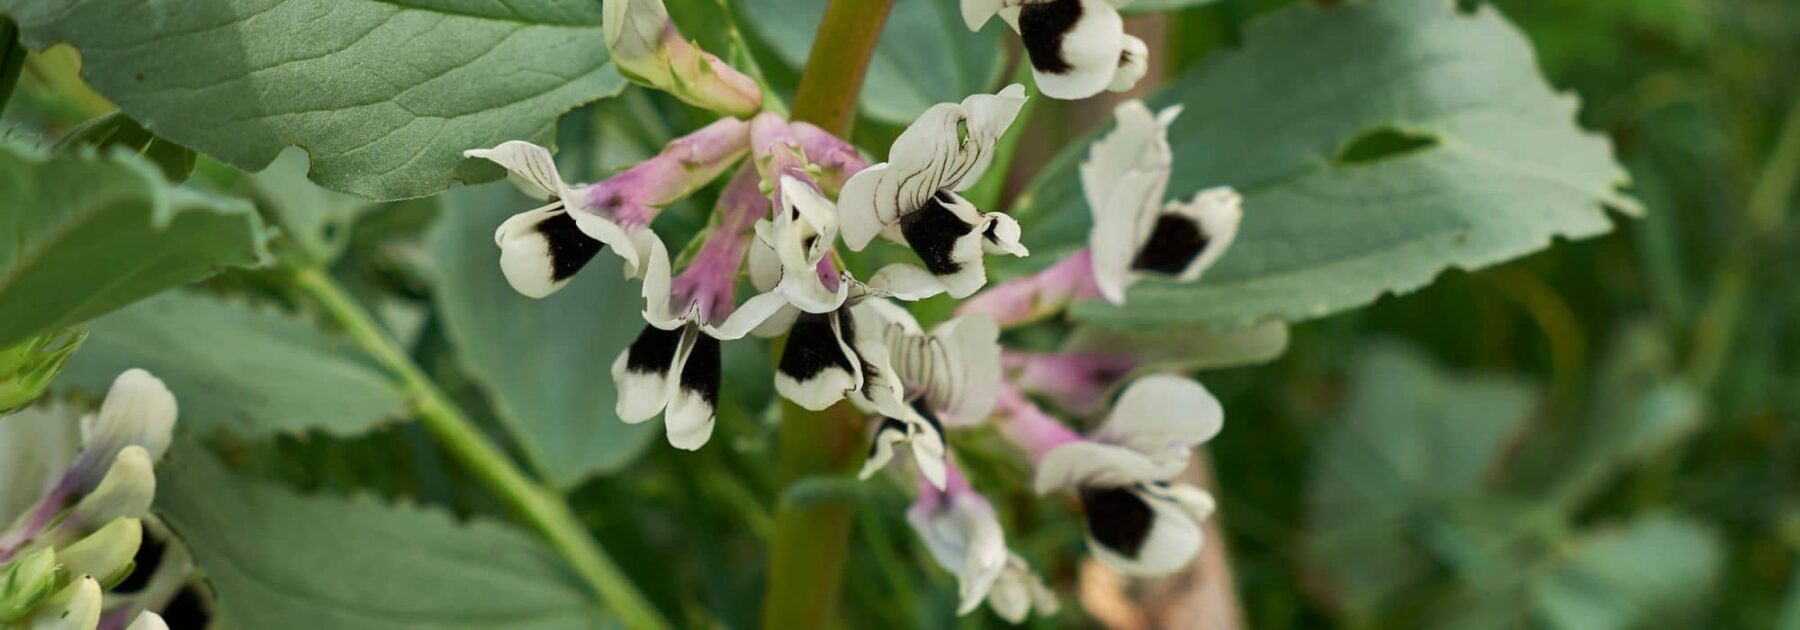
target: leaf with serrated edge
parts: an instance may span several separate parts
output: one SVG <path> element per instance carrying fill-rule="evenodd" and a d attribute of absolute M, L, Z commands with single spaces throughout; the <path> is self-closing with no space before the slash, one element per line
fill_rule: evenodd
<path fill-rule="evenodd" d="M 266 259 L 264 227 L 249 203 L 169 184 L 155 165 L 140 156 L 122 151 L 74 151 L 51 156 L 37 149 L 0 141 L 0 190 L 6 191 L 0 210 L 0 348 L 35 334 L 78 324 L 158 292 L 210 276 L 225 267 L 256 265 Z"/>
<path fill-rule="evenodd" d="M 201 436 L 224 432 L 241 440 L 317 431 L 340 436 L 360 435 L 381 423 L 405 419 L 409 413 L 405 396 L 392 377 L 381 370 L 345 339 L 320 331 L 307 321 L 242 302 L 177 291 L 161 295 L 92 322 L 85 346 L 71 361 L 56 387 L 101 396 L 119 372 L 139 366 L 160 377 L 176 395 L 181 409 L 179 424 Z"/>
<path fill-rule="evenodd" d="M 582 104 L 618 93 L 624 82 L 607 60 L 599 2 L 486 2 L 475 0 L 48 0 L 0 0 L 0 11 L 18 22 L 24 41 L 36 49 L 66 41 L 81 50 L 85 80 L 158 135 L 246 170 L 260 170 L 288 145 L 305 147 L 312 160 L 311 178 L 327 188 L 375 199 L 417 198 L 445 189 L 452 180 L 485 181 L 502 176 L 499 167 L 461 157 L 464 149 L 491 146 L 507 140 L 549 141 L 556 117 Z"/>
<path fill-rule="evenodd" d="M 157 512 L 186 545 L 218 596 L 219 616 L 233 627 L 273 630 L 502 627 L 551 630 L 607 627 L 587 591 L 560 560 L 525 533 L 494 522 L 457 523 L 442 510 L 385 504 L 373 498 L 301 497 L 293 492 L 231 473 L 201 447 L 184 440 L 158 469 Z"/>
<path fill-rule="evenodd" d="M 1234 246 L 1196 285 L 1148 281 L 1135 286 L 1123 308 L 1090 301 L 1073 309 L 1078 318 L 1114 326 L 1190 322 L 1225 330 L 1270 320 L 1300 321 L 1367 304 L 1383 294 L 1417 290 L 1446 268 L 1479 268 L 1548 247 L 1553 237 L 1578 238 L 1605 233 L 1612 226 L 1603 206 L 1633 207 L 1615 188 L 1625 179 L 1604 138 L 1576 127 L 1574 98 L 1553 93 L 1537 73 L 1529 43 L 1486 4 L 1470 15 L 1458 14 L 1453 0 L 1390 0 L 1323 7 L 1305 2 L 1249 24 L 1241 48 L 1225 50 L 1151 100 L 1154 108 L 1180 103 L 1186 109 L 1169 131 L 1175 167 L 1168 198 L 1182 200 L 1207 187 L 1230 184 L 1244 193 L 1244 218 Z M 1079 142 L 1041 175 L 1014 212 L 1025 229 L 1024 241 L 1041 256 L 1084 245 L 1090 219 L 1073 170 L 1088 148 Z M 1386 129 L 1436 140 L 1434 147 L 1346 165 L 1338 160 L 1345 147 L 1369 132 Z"/>

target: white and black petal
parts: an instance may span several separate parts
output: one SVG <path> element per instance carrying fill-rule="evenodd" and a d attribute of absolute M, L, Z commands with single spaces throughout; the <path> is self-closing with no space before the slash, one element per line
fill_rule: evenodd
<path fill-rule="evenodd" d="M 975 184 L 991 161 L 996 142 L 1015 119 L 1025 100 L 1023 86 L 1012 85 L 993 95 L 972 95 L 960 103 L 944 103 L 933 106 L 912 123 L 890 147 L 889 161 L 860 171 L 847 181 L 838 199 L 841 234 L 847 247 L 859 252 L 878 235 L 898 236 L 896 227 L 904 216 L 922 208 L 942 191 L 961 191 Z M 963 224 L 977 223 L 974 219 L 964 219 Z"/>
<path fill-rule="evenodd" d="M 486 159 L 508 170 L 509 179 L 525 193 L 537 199 L 568 199 L 571 195 L 571 189 L 560 176 L 550 152 L 543 147 L 527 142 L 514 140 L 507 141 L 488 149 L 473 149 L 464 151 L 464 157 Z"/>
<path fill-rule="evenodd" d="M 722 377 L 721 341 L 709 335 L 695 335 L 690 351 L 678 368 L 678 375 L 664 416 L 665 428 L 670 445 L 685 450 L 697 450 L 709 440 L 714 428 Z"/>
<path fill-rule="evenodd" d="M 807 312 L 820 313 L 830 312 L 842 305 L 847 296 L 848 285 L 840 282 L 828 287 L 828 282 L 838 279 L 833 275 L 822 275 L 819 270 L 838 233 L 837 210 L 813 185 L 791 176 L 781 177 L 779 194 L 780 208 L 772 220 L 759 221 L 756 226 L 758 238 L 772 250 L 779 265 L 779 277 L 774 289 L 786 296 L 790 303 Z"/>
<path fill-rule="evenodd" d="M 922 398 L 952 426 L 971 426 L 985 420 L 993 408 L 998 396 L 1001 366 L 998 324 L 985 313 L 959 316 L 938 326 L 928 335 L 921 332 L 909 316 L 893 315 L 885 332 L 890 360 L 905 386 L 907 399 Z M 884 303 L 888 309 L 904 312 L 895 305 Z"/>
<path fill-rule="evenodd" d="M 1104 297 L 1114 303 L 1123 303 L 1125 288 L 1131 283 L 1133 263 L 1145 239 L 1154 226 L 1171 172 L 1172 156 L 1166 137 L 1166 129 L 1180 113 L 1180 106 L 1174 106 L 1154 114 L 1140 100 L 1130 100 L 1115 107 L 1116 127 L 1092 145 L 1080 168 L 1084 193 L 1093 217 L 1089 243 L 1096 285 Z"/>
<path fill-rule="evenodd" d="M 680 365 L 691 351 L 696 331 L 686 326 L 667 330 L 651 325 L 646 325 L 634 342 L 621 353 L 612 366 L 612 373 L 618 394 L 615 409 L 618 416 L 627 423 L 640 423 L 653 418 L 664 410 L 671 398 L 674 382 L 679 376 Z"/>
<path fill-rule="evenodd" d="M 1046 95 L 1060 99 L 1078 99 L 1090 97 L 1110 87 L 1119 71 L 1126 45 L 1123 20 L 1116 8 L 1104 0 L 1048 0 L 1030 2 L 999 12 L 1020 35 L 1040 90 Z"/>
<path fill-rule="evenodd" d="M 522 295 L 534 298 L 543 298 L 559 290 L 604 248 L 604 244 L 589 237 L 578 228 L 574 219 L 559 202 L 510 217 L 496 230 L 495 241 L 501 250 L 500 265 L 509 285 Z"/>
<path fill-rule="evenodd" d="M 1131 267 L 1134 271 L 1165 276 L 1184 282 L 1197 280 L 1201 274 L 1223 255 L 1235 238 L 1242 215 L 1241 196 L 1229 187 L 1218 187 L 1201 191 L 1189 202 L 1171 202 L 1159 213 L 1133 259 Z"/>
<path fill-rule="evenodd" d="M 945 487 L 947 479 L 947 442 L 943 427 L 936 414 L 922 401 L 916 401 L 901 418 L 884 417 L 874 433 L 869 451 L 858 477 L 866 479 L 885 467 L 891 461 L 901 445 L 909 446 L 921 475 L 940 491 Z"/>
<path fill-rule="evenodd" d="M 847 393 L 858 390 L 862 384 L 862 361 L 846 339 L 855 339 L 854 320 L 847 309 L 839 313 L 800 313 L 794 320 L 777 366 L 776 389 L 784 397 L 807 409 L 822 410 L 843 399 Z"/>
<path fill-rule="evenodd" d="M 1079 495 L 1087 524 L 1087 540 L 1095 556 L 1103 563 L 1127 575 L 1150 577 L 1172 574 L 1187 566 L 1201 551 L 1204 541 L 1202 525 L 1215 508 L 1211 496 L 1191 485 L 1147 482 L 1125 486 L 1093 486 L 1081 488 Z"/>
<path fill-rule="evenodd" d="M 1148 47 L 1142 40 L 1127 34 L 1124 38 L 1118 68 L 1107 88 L 1108 91 L 1119 92 L 1129 91 L 1148 73 Z"/>

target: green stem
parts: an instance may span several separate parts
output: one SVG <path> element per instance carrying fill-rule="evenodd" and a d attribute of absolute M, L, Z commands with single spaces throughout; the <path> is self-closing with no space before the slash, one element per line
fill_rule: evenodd
<path fill-rule="evenodd" d="M 16 85 L 26 60 L 27 52 L 20 41 L 17 26 L 8 18 L 0 17 L 0 113 L 3 113 Z"/>
<path fill-rule="evenodd" d="M 822 628 L 837 624 L 854 504 L 843 500 L 829 500 L 801 506 L 784 501 L 777 508 L 770 560 L 762 627 L 789 629 Z M 793 105 L 793 120 L 810 122 L 847 139 L 854 122 L 858 98 L 870 59 L 892 6 L 892 0 L 830 0 L 817 32 Z M 822 475 L 850 475 L 864 446 L 860 415 L 843 402 L 823 412 L 810 412 L 785 401 L 780 435 L 780 488 L 803 478 Z"/>
<path fill-rule="evenodd" d="M 335 280 L 318 267 L 298 267 L 293 280 L 335 321 L 339 323 L 357 344 L 398 377 L 405 387 L 419 420 L 456 459 L 472 472 L 515 513 L 537 530 L 630 628 L 667 628 L 671 627 L 597 543 L 559 495 L 528 477 L 439 389 L 392 337 L 383 331 L 366 309 L 349 296 Z"/>

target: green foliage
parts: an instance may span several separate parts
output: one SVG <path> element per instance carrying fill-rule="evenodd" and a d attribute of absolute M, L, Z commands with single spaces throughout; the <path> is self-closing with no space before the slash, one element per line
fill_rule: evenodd
<path fill-rule="evenodd" d="M 9 346 L 34 334 L 78 324 L 160 291 L 212 275 L 224 267 L 255 265 L 265 260 L 263 225 L 247 203 L 191 189 L 171 186 L 148 160 L 118 150 L 102 154 L 89 150 L 53 155 L 12 143 L 0 142 L 0 190 L 8 190 L 6 203 L 0 206 L 0 346 Z"/>
<path fill-rule="evenodd" d="M 156 510 L 189 549 L 219 597 L 220 616 L 234 627 L 272 629 L 347 628 L 599 628 L 607 625 L 588 594 L 555 557 L 525 533 L 491 522 L 460 523 L 434 509 L 386 504 L 371 498 L 302 497 L 283 489 L 234 475 L 194 443 L 180 443 L 160 471 Z"/>
<path fill-rule="evenodd" d="M 378 424 L 408 418 L 405 396 L 396 383 L 340 337 L 319 331 L 311 322 L 254 306 L 241 299 L 221 299 L 188 292 L 171 292 L 143 302 L 91 323 L 89 341 L 71 362 L 58 388 L 81 390 L 98 399 L 120 372 L 132 367 L 144 368 L 161 378 L 176 395 L 181 407 L 180 424 L 198 435 L 228 434 L 239 439 L 263 439 L 279 434 L 327 433 L 340 436 L 363 434 Z"/>
<path fill-rule="evenodd" d="M 281 2 L 274 0 L 92 0 L 72 5 L 62 0 L 3 0 L 0 13 L 11 16 L 32 48 L 68 41 L 82 51 L 86 81 L 155 133 L 246 170 L 262 170 L 289 144 L 304 147 L 312 160 L 311 178 L 328 188 L 376 199 L 414 198 L 443 190 L 453 180 L 486 181 L 502 174 L 497 167 L 462 159 L 461 151 L 515 139 L 546 141 L 557 116 L 584 103 L 616 94 L 624 83 L 607 60 L 598 3 L 490 3 L 465 0 L 425 0 L 403 3 L 370 0 Z"/>
<path fill-rule="evenodd" d="M 1575 127 L 1575 100 L 1552 93 L 1539 76 L 1524 38 L 1489 8 L 1463 16 L 1446 0 L 1405 0 L 1329 7 L 1297 6 L 1248 24 L 1242 49 L 1223 51 L 1152 99 L 1154 106 L 1182 104 L 1185 112 L 1170 130 L 1175 172 L 1168 194 L 1182 199 L 1205 187 L 1229 184 L 1245 194 L 1243 224 L 1234 246 L 1198 286 L 1145 282 L 1132 291 L 1126 308 L 1088 302 L 1074 311 L 1083 320 L 1115 326 L 1193 322 L 1227 330 L 1269 320 L 1300 321 L 1367 304 L 1385 293 L 1416 290 L 1446 268 L 1480 268 L 1541 249 L 1554 237 L 1581 238 L 1611 229 L 1603 206 L 1632 207 L 1614 188 L 1625 180 L 1605 140 Z M 1033 251 L 1054 252 L 1084 243 L 1090 219 L 1074 171 L 1087 146 L 1078 142 L 1040 175 L 1015 210 Z M 1432 141 L 1428 149 L 1362 156 L 1348 165 L 1335 158 L 1369 134 L 1385 129 Z"/>
<path fill-rule="evenodd" d="M 998 86 L 1003 60 L 1000 54 L 1002 34 L 1011 36 L 1005 25 L 994 19 L 980 33 L 970 33 L 963 21 L 958 0 L 905 0 L 895 2 L 867 73 L 861 99 L 864 114 L 888 124 L 907 125 L 928 107 L 941 102 L 959 102 L 968 95 L 992 91 Z M 743 13 L 748 25 L 789 65 L 803 66 L 827 0 L 746 0 Z"/>
<path fill-rule="evenodd" d="M 608 251 L 598 256 L 566 288 L 541 301 L 521 297 L 505 282 L 492 241 L 493 229 L 512 214 L 529 208 L 532 202 L 503 184 L 453 191 L 444 197 L 444 215 L 427 239 L 435 277 L 435 297 L 450 338 L 462 358 L 462 365 L 485 387 L 502 422 L 536 468 L 557 486 L 569 487 L 594 474 L 614 470 L 630 462 L 661 430 L 659 422 L 627 426 L 614 415 L 616 393 L 610 371 L 614 360 L 643 328 L 636 285 L 623 279 L 622 262 Z"/>
<path fill-rule="evenodd" d="M 341 254 L 349 239 L 352 224 L 358 216 L 373 209 L 375 205 L 363 199 L 322 188 L 306 179 L 307 169 L 306 153 L 298 149 L 287 149 L 265 170 L 247 177 L 251 191 L 261 200 L 261 206 L 282 229 L 284 251 L 317 263 L 330 263 Z"/>
<path fill-rule="evenodd" d="M 195 169 L 196 154 L 191 150 L 155 136 L 124 114 L 115 111 L 93 119 L 69 131 L 57 143 L 57 149 L 85 145 L 106 149 L 114 147 L 142 155 L 156 164 L 170 181 L 179 182 L 187 180 Z"/>
<path fill-rule="evenodd" d="M 1590 534 L 1577 541 L 1566 555 L 1556 560 L 1532 589 L 1536 615 L 1547 627 L 1592 630 L 1683 626 L 1695 623 L 1695 612 L 1707 601 L 1717 582 L 1724 556 L 1716 531 L 1692 519 L 1669 515 L 1648 515 L 1623 525 Z"/>

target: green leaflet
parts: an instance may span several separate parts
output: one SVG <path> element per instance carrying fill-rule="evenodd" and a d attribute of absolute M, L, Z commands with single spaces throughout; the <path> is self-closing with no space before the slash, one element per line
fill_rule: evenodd
<path fill-rule="evenodd" d="M 624 82 L 607 61 L 598 2 L 489 2 L 481 0 L 295 0 L 0 0 L 0 12 L 17 20 L 26 42 L 37 49 L 65 40 L 81 50 L 86 81 L 154 133 L 246 170 L 261 170 L 288 144 L 304 147 L 312 159 L 311 178 L 325 187 L 374 199 L 420 197 L 445 189 L 452 180 L 485 181 L 501 176 L 499 167 L 462 159 L 461 151 L 515 139 L 547 142 L 557 116 L 581 104 L 616 94 Z"/>
<path fill-rule="evenodd" d="M 56 385 L 61 389 L 78 389 L 98 399 L 125 368 L 142 367 L 165 381 L 180 403 L 179 425 L 196 435 L 228 434 L 241 440 L 317 431 L 340 436 L 360 435 L 380 423 L 408 418 L 407 400 L 394 379 L 363 357 L 347 340 L 322 332 L 308 322 L 244 303 L 187 292 L 170 292 L 92 322 L 89 338 Z"/>
<path fill-rule="evenodd" d="M 1180 102 L 1186 110 L 1170 131 L 1175 170 L 1167 197 L 1185 199 L 1205 187 L 1230 184 L 1245 194 L 1245 215 L 1236 244 L 1196 286 L 1147 281 L 1133 289 L 1125 308 L 1094 302 L 1076 306 L 1076 317 L 1115 326 L 1191 323 L 1227 330 L 1269 320 L 1301 321 L 1369 303 L 1382 294 L 1419 289 L 1445 268 L 1478 268 L 1542 249 L 1555 237 L 1580 238 L 1610 230 L 1604 206 L 1632 207 L 1614 188 L 1625 179 L 1605 139 L 1575 126 L 1575 100 L 1552 92 L 1538 75 L 1527 40 L 1486 5 L 1471 15 L 1458 13 L 1452 0 L 1388 0 L 1321 7 L 1305 2 L 1248 25 L 1241 48 L 1223 51 L 1152 100 L 1155 108 Z M 1085 143 L 1073 147 L 1039 177 L 1014 211 L 1025 228 L 1025 243 L 1041 255 L 1053 255 L 1085 244 L 1090 218 L 1074 169 L 1087 150 Z"/>
<path fill-rule="evenodd" d="M 1709 600 L 1723 567 L 1725 553 L 1717 533 L 1710 527 L 1689 517 L 1653 513 L 1615 527 L 1584 535 L 1534 586 L 1532 593 L 1536 618 L 1547 628 L 1618 629 L 1644 627 L 1696 627 L 1692 616 Z"/>
<path fill-rule="evenodd" d="M 451 340 L 468 372 L 484 385 L 504 426 L 519 443 L 526 460 L 554 486 L 570 488 L 590 475 L 623 467 L 663 431 L 659 422 L 627 426 L 614 413 L 616 394 L 611 373 L 612 363 L 644 327 L 637 284 L 623 279 L 622 262 L 609 251 L 602 251 L 567 287 L 540 301 L 517 294 L 504 280 L 493 239 L 494 229 L 511 214 L 529 209 L 535 203 L 503 183 L 454 191 L 444 196 L 442 217 L 426 239 L 435 276 L 434 296 Z"/>
<path fill-rule="evenodd" d="M 968 32 L 956 0 L 906 0 L 895 3 L 869 66 L 861 96 L 864 113 L 885 123 L 907 125 L 928 107 L 941 102 L 958 102 L 972 94 L 993 91 L 1002 72 L 1001 36 L 1011 32 L 996 18 L 977 33 Z M 810 52 L 813 37 L 826 5 L 826 0 L 746 0 L 743 10 L 745 21 L 784 61 L 797 67 L 803 65 Z"/>
<path fill-rule="evenodd" d="M 0 190 L 6 190 L 7 201 L 0 205 L 0 348 L 40 332 L 78 324 L 160 291 L 207 277 L 228 266 L 252 266 L 265 260 L 263 225 L 249 203 L 170 185 L 147 159 L 120 150 L 102 154 L 89 150 L 50 155 L 20 145 L 0 142 Z"/>
<path fill-rule="evenodd" d="M 288 490 L 234 475 L 194 442 L 180 442 L 158 471 L 157 511 L 187 546 L 217 594 L 222 618 L 233 627 L 266 629 L 495 628 L 569 629 L 607 627 L 589 594 L 556 557 L 523 532 L 492 522 L 457 523 L 446 513 L 428 508 L 389 505 L 368 497 L 345 498 L 301 497 Z"/>

